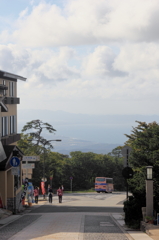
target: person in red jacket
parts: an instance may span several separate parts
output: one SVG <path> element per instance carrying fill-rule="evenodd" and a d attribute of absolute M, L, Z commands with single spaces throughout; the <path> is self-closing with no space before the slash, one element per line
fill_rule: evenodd
<path fill-rule="evenodd" d="M 59 203 L 62 203 L 62 199 L 63 191 L 61 187 L 59 187 L 57 191 L 57 194 L 59 199 Z"/>
<path fill-rule="evenodd" d="M 35 203 L 38 204 L 38 200 L 39 192 L 38 187 L 35 187 L 34 191 Z"/>

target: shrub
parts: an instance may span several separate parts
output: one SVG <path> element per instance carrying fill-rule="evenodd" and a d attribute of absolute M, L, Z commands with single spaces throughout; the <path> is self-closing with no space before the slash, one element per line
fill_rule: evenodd
<path fill-rule="evenodd" d="M 139 201 L 132 196 L 131 197 L 130 195 L 129 200 L 128 200 L 124 202 L 124 207 L 123 209 L 125 213 L 125 224 L 130 227 L 135 229 L 140 228 L 140 222 L 142 219 L 142 212 L 141 207 L 142 207 Z"/>

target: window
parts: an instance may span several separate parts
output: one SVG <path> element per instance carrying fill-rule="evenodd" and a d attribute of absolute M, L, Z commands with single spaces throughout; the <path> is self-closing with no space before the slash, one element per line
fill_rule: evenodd
<path fill-rule="evenodd" d="M 16 120 L 16 116 L 10 116 L 10 134 L 16 133 L 17 129 L 16 128 L 17 125 Z"/>
<path fill-rule="evenodd" d="M 13 97 L 14 95 L 14 82 L 9 82 L 9 96 Z"/>
<path fill-rule="evenodd" d="M 2 117 L 2 137 L 5 136 L 9 135 L 8 134 L 8 117 L 6 116 L 4 117 Z"/>
<path fill-rule="evenodd" d="M 3 90 L 3 96 L 6 96 L 6 90 Z M 6 83 L 4 79 L 3 81 L 3 85 L 7 84 Z"/>
<path fill-rule="evenodd" d="M 98 177 L 97 176 L 96 181 L 104 182 L 105 180 L 105 178 L 103 177 Z"/>
<path fill-rule="evenodd" d="M 111 178 L 109 178 L 105 180 L 107 181 L 105 182 L 109 183 L 113 183 L 113 179 Z"/>

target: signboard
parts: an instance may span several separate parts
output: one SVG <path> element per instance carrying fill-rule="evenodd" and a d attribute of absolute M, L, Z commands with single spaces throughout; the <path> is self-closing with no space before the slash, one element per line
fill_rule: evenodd
<path fill-rule="evenodd" d="M 11 174 L 14 175 L 19 175 L 19 167 L 15 167 L 11 169 Z"/>
<path fill-rule="evenodd" d="M 11 166 L 14 167 L 18 167 L 20 165 L 20 161 L 19 158 L 15 157 L 12 157 L 10 161 Z"/>
<path fill-rule="evenodd" d="M 122 174 L 124 178 L 128 179 L 133 178 L 133 173 L 134 175 L 132 168 L 130 167 L 126 167 L 122 170 Z"/>
<path fill-rule="evenodd" d="M 128 146 L 124 146 L 121 150 L 122 154 L 124 158 L 124 167 L 125 167 L 129 166 L 128 159 L 130 155 L 130 153 L 132 149 L 132 148 Z"/>
<path fill-rule="evenodd" d="M 34 163 L 32 164 L 22 164 L 22 168 L 25 169 L 31 169 L 35 168 L 35 164 Z"/>
<path fill-rule="evenodd" d="M 45 188 L 45 183 L 43 182 L 41 182 L 41 186 L 42 194 L 44 195 L 46 193 Z"/>
<path fill-rule="evenodd" d="M 40 156 L 23 156 L 23 161 L 40 161 Z"/>

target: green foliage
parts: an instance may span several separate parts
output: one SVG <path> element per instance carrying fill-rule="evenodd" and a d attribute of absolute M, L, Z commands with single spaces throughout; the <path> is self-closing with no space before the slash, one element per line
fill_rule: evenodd
<path fill-rule="evenodd" d="M 137 199 L 131 196 L 130 196 L 128 201 L 125 201 L 124 203 L 124 207 L 123 209 L 125 213 L 125 221 L 126 225 L 132 228 L 139 229 L 140 227 L 140 222 L 142 219 L 142 215 L 141 206 L 142 208 L 141 202 Z"/>
<path fill-rule="evenodd" d="M 34 120 L 29 122 L 24 126 L 22 130 L 21 139 L 18 143 L 18 145 L 23 151 L 25 156 L 29 156 L 40 155 L 40 161 L 35 163 L 35 169 L 33 169 L 33 174 L 32 181 L 34 185 L 40 186 L 41 179 L 44 177 L 44 171 L 46 179 L 47 177 L 46 188 L 49 183 L 56 189 L 60 185 L 64 185 L 65 190 L 70 190 L 70 177 L 73 177 L 72 183 L 73 191 L 78 190 L 83 190 L 94 189 L 95 177 L 99 176 L 108 177 L 112 177 L 114 180 L 114 185 L 116 190 L 124 190 L 125 186 L 123 176 L 122 178 L 123 160 L 121 154 L 121 149 L 119 148 L 114 149 L 111 153 L 106 155 L 100 154 L 96 154 L 91 152 L 83 153 L 79 151 L 73 152 L 70 153 L 70 158 L 69 156 L 53 152 L 51 150 L 53 146 L 50 144 L 51 140 L 44 139 L 42 136 L 42 132 L 46 130 L 52 133 L 56 131 L 50 124 L 41 122 L 40 120 Z M 50 180 L 50 177 L 53 177 L 53 180 Z M 25 131 L 28 134 L 24 134 Z"/>
<path fill-rule="evenodd" d="M 154 208 L 157 213 L 159 206 L 158 208 L 159 190 L 159 126 L 156 122 L 148 123 L 148 124 L 144 122 L 136 121 L 138 123 L 137 127 L 133 128 L 132 132 L 133 133 L 129 135 L 125 134 L 128 138 L 127 142 L 125 144 L 131 146 L 132 150 L 130 158 L 130 162 L 134 170 L 134 177 L 128 181 L 129 184 L 129 188 L 135 197 L 135 198 L 139 200 L 139 199 L 142 200 L 142 207 L 146 199 L 145 187 L 146 173 L 146 166 L 153 166 L 153 170 L 154 190 Z"/>
<path fill-rule="evenodd" d="M 43 145 L 45 148 L 46 146 L 50 149 L 54 147 L 53 146 L 51 143 L 51 140 L 48 140 L 42 137 L 42 132 L 47 130 L 50 133 L 54 133 L 56 131 L 50 124 L 42 122 L 41 120 L 33 120 L 29 122 L 27 122 L 27 124 L 23 127 L 22 132 L 25 132 L 30 130 L 33 129 L 33 131 L 28 133 L 30 137 L 30 141 L 34 142 L 34 145 L 38 145 L 36 146 Z"/>

